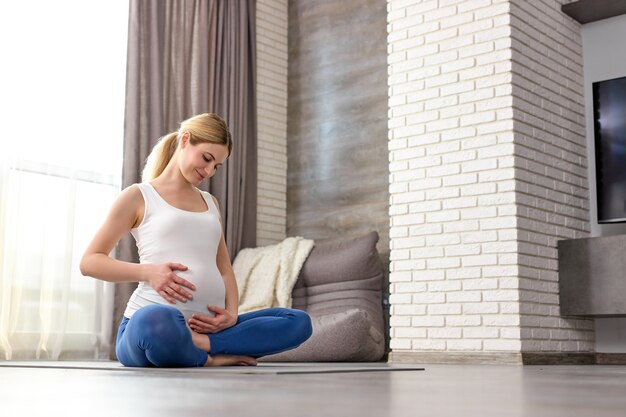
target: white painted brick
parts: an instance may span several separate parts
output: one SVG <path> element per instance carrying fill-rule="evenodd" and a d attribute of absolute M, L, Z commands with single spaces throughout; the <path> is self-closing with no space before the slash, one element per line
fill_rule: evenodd
<path fill-rule="evenodd" d="M 445 321 L 446 319 L 446 325 L 458 327 L 480 326 L 482 322 L 481 316 L 477 315 L 447 315 Z M 461 314 L 459 313 L 453 312 L 452 314 Z"/>
<path fill-rule="evenodd" d="M 458 50 L 473 44 L 474 42 L 473 37 L 470 33 L 470 35 L 459 36 L 446 40 L 442 41 L 438 43 L 440 52 L 446 52 L 452 50 Z M 472 57 L 473 64 L 475 62 Z M 444 71 L 444 68 L 441 69 Z"/>
<path fill-rule="evenodd" d="M 495 157 L 512 155 L 514 150 L 513 144 L 501 144 L 482 148 L 478 150 L 478 158 L 493 158 Z M 504 122 L 497 122 L 490 125 L 496 125 L 501 123 L 505 123 L 507 124 L 511 122 L 508 121 Z"/>
<path fill-rule="evenodd" d="M 438 224 L 422 224 L 424 225 L 412 226 L 409 227 L 409 235 L 412 237 L 416 236 L 420 236 L 421 241 L 425 243 L 424 235 L 441 235 L 442 225 Z M 428 249 L 436 252 L 437 248 L 428 248 Z"/>
<path fill-rule="evenodd" d="M 398 249 L 391 251 L 390 255 L 390 259 L 391 261 L 409 259 L 410 250 L 396 250 Z"/>
<path fill-rule="evenodd" d="M 410 350 L 412 346 L 412 344 L 411 339 L 402 339 L 395 337 L 390 340 L 390 348 L 393 350 Z"/>
<path fill-rule="evenodd" d="M 430 246 L 446 246 L 459 244 L 462 241 L 458 235 L 450 234 L 448 235 L 436 235 L 426 236 L 426 244 Z"/>
<path fill-rule="evenodd" d="M 407 191 L 408 191 L 408 184 L 406 183 L 391 183 L 389 189 L 390 194 L 399 193 L 403 193 Z"/>
<path fill-rule="evenodd" d="M 485 351 L 521 351 L 521 340 L 496 339 L 492 340 L 488 339 L 483 341 L 483 347 Z"/>
<path fill-rule="evenodd" d="M 482 278 L 478 279 L 465 279 L 462 284 L 463 284 L 463 290 L 471 291 L 474 290 L 486 290 L 497 289 L 499 285 L 499 281 L 494 279 Z"/>
<path fill-rule="evenodd" d="M 389 302 L 394 306 L 406 304 L 411 304 L 412 300 L 412 298 L 411 294 L 402 294 L 394 293 L 389 295 Z"/>
<path fill-rule="evenodd" d="M 499 304 L 493 302 L 489 303 L 485 302 L 479 303 L 467 303 L 463 304 L 463 314 L 494 314 L 499 312 Z"/>
<path fill-rule="evenodd" d="M 445 271 L 441 270 L 436 270 L 420 271 L 416 270 L 412 272 L 412 281 L 430 281 L 443 279 L 445 275 Z"/>
<path fill-rule="evenodd" d="M 513 217 L 503 217 L 504 215 L 502 212 L 501 208 L 498 208 L 498 218 L 492 219 L 481 219 L 480 222 L 481 230 L 489 230 L 507 228 L 515 228 L 517 225 L 517 218 Z"/>
<path fill-rule="evenodd" d="M 409 339 L 412 338 L 423 338 L 427 337 L 427 330 L 423 328 L 399 328 L 395 330 L 395 336 L 398 338 L 405 338 Z"/>
<path fill-rule="evenodd" d="M 439 201 L 420 201 L 422 202 L 417 202 L 409 204 L 409 211 L 412 213 L 425 213 L 430 214 L 430 212 L 437 211 L 441 210 L 443 204 Z"/>
<path fill-rule="evenodd" d="M 427 154 L 430 155 L 441 155 L 439 154 L 454 152 L 459 150 L 460 146 L 458 142 L 450 141 L 451 142 L 432 144 L 427 147 Z"/>
<path fill-rule="evenodd" d="M 466 174 L 463 174 L 450 176 L 443 179 L 443 185 L 447 187 L 452 186 L 464 185 L 476 183 L 478 179 L 478 175 L 474 173 L 470 173 Z"/>
<path fill-rule="evenodd" d="M 448 223 L 444 224 L 444 232 L 447 233 L 465 232 L 472 231 L 479 231 L 479 222 L 474 220 L 468 221 L 460 221 Z"/>
<path fill-rule="evenodd" d="M 492 339 L 500 337 L 500 332 L 498 328 L 488 327 L 467 327 L 463 329 L 463 338 L 472 339 Z"/>
<path fill-rule="evenodd" d="M 458 197 L 460 194 L 460 189 L 457 187 L 442 187 L 442 188 L 426 190 L 424 194 L 426 200 L 433 200 L 449 198 Z"/>
<path fill-rule="evenodd" d="M 467 233 L 463 234 L 462 239 L 463 244 L 474 243 L 490 242 L 497 241 L 498 237 L 497 233 L 492 231 L 481 231 L 479 232 Z"/>
<path fill-rule="evenodd" d="M 417 25 L 423 26 L 423 17 L 418 15 L 408 15 L 407 13 L 407 17 L 399 18 L 390 22 L 391 24 L 391 32 L 401 31 L 405 29 L 409 31 L 409 35 L 411 35 L 411 30 Z M 392 45 L 395 46 L 395 43 Z"/>
<path fill-rule="evenodd" d="M 496 113 L 492 111 L 487 111 L 480 113 L 475 113 L 465 116 L 461 117 L 460 123 L 462 127 L 465 127 L 473 125 L 487 123 L 492 122 L 496 120 Z"/>
<path fill-rule="evenodd" d="M 423 58 L 435 54 L 440 50 L 437 44 L 431 44 L 429 45 L 422 45 L 407 49 L 407 58 L 410 59 L 419 58 Z M 409 33 L 409 37 L 416 37 L 417 34 L 410 30 Z M 421 78 L 425 75 L 423 74 L 416 75 Z M 427 25 L 424 25 L 423 28 L 427 30 Z"/>
<path fill-rule="evenodd" d="M 460 291 L 456 292 L 450 292 L 446 293 L 446 301 L 454 303 L 471 302 L 478 302 L 482 301 L 482 293 L 479 291 Z"/>
<path fill-rule="evenodd" d="M 444 303 L 445 301 L 445 293 L 413 293 L 413 303 L 418 304 L 423 304 Z"/>
<path fill-rule="evenodd" d="M 406 316 L 392 315 L 390 318 L 390 325 L 393 327 L 411 327 L 411 323 L 412 319 L 410 316 Z"/>
<path fill-rule="evenodd" d="M 477 267 L 472 268 L 464 267 L 463 268 L 446 270 L 445 274 L 446 278 L 451 280 L 460 279 L 477 278 L 481 276 L 481 268 Z"/>
<path fill-rule="evenodd" d="M 445 320 L 443 316 L 415 316 L 411 318 L 411 325 L 414 327 L 439 327 L 444 326 Z"/>
<path fill-rule="evenodd" d="M 468 316 L 459 316 L 457 317 L 452 315 L 460 315 L 462 311 L 462 306 L 459 304 L 455 304 L 448 303 L 444 304 L 427 305 L 427 310 L 428 314 L 433 315 L 445 315 L 445 325 L 451 324 L 452 318 L 465 318 Z M 457 324 L 452 324 L 452 325 L 456 326 L 461 325 L 457 320 Z M 481 318 L 477 317 L 479 320 Z"/>
<path fill-rule="evenodd" d="M 480 254 L 481 250 L 481 246 L 476 244 L 473 245 L 449 246 L 445 248 L 445 256 L 455 256 L 472 255 L 476 255 Z"/>
<path fill-rule="evenodd" d="M 512 120 L 506 120 L 480 125 L 477 128 L 477 133 L 480 135 L 486 135 L 491 133 L 495 133 L 504 132 L 512 130 L 513 126 Z M 488 154 L 483 156 L 484 157 L 494 156 L 498 156 L 498 154 Z M 510 153 L 502 153 L 503 156 Z M 504 150 L 501 151 L 504 152 Z"/>
<path fill-rule="evenodd" d="M 459 220 L 460 216 L 459 212 L 455 210 L 448 210 L 446 211 L 434 212 L 430 213 L 426 213 L 425 221 L 429 223 L 440 223 Z"/>
<path fill-rule="evenodd" d="M 398 261 L 393 261 L 392 264 L 394 268 L 394 272 L 397 271 L 408 271 L 421 270 L 425 269 L 425 260 L 400 260 Z"/>
<path fill-rule="evenodd" d="M 476 149 L 477 151 L 486 147 L 494 145 L 497 143 L 497 137 L 493 135 L 489 135 L 487 136 L 478 136 L 474 138 L 470 138 L 462 141 L 462 149 L 466 150 L 471 149 Z"/>
<path fill-rule="evenodd" d="M 484 159 L 483 158 L 463 163 L 461 166 L 463 173 L 490 170 L 496 169 L 498 167 L 498 163 L 497 159 Z M 491 191 L 492 193 L 495 191 Z"/>
<path fill-rule="evenodd" d="M 392 152 L 393 161 L 410 160 L 414 158 L 418 158 L 425 155 L 425 150 L 420 148 L 407 148 L 403 149 L 400 149 Z"/>
<path fill-rule="evenodd" d="M 479 351 L 483 350 L 483 344 L 481 340 L 470 340 L 459 339 L 455 340 L 450 340 L 446 342 L 447 349 L 451 351 Z"/>
<path fill-rule="evenodd" d="M 485 199 L 485 195 L 491 199 L 495 199 L 500 198 L 500 194 L 493 194 L 497 192 L 497 184 L 481 181 L 479 176 L 479 183 L 475 184 L 466 185 L 462 187 L 461 192 L 462 196 L 478 196 L 480 197 L 471 197 L 472 200 L 475 201 L 475 205 L 482 206 L 492 205 L 496 205 L 498 203 L 493 203 L 489 204 Z M 468 198 L 470 197 L 463 197 Z"/>
<path fill-rule="evenodd" d="M 395 172 L 391 174 L 391 180 L 395 182 L 401 182 L 410 181 L 418 179 L 423 179 L 426 177 L 426 173 L 420 170 L 405 170 L 401 171 Z"/>
<path fill-rule="evenodd" d="M 423 247 L 419 248 L 414 248 L 410 250 L 411 259 L 424 259 L 427 261 L 436 259 L 444 256 L 444 249 L 441 247 Z"/>
<path fill-rule="evenodd" d="M 487 254 L 494 253 L 492 254 L 511 253 L 515 253 L 518 248 L 518 243 L 513 241 L 506 242 L 488 242 L 481 245 L 483 253 Z"/>
<path fill-rule="evenodd" d="M 507 315 L 501 314 L 503 315 L 483 315 L 483 324 L 486 326 L 520 326 L 520 316 L 512 314 L 511 315 Z"/>
<path fill-rule="evenodd" d="M 586 159 L 579 26 L 561 18 L 560 3 L 540 2 L 479 0 L 423 1 L 388 0 L 389 20 L 389 65 L 390 233 L 392 256 L 390 280 L 392 293 L 412 298 L 392 298 L 392 316 L 401 312 L 412 320 L 399 322 L 402 333 L 392 326 L 392 348 L 416 351 L 520 351 L 523 342 L 526 349 L 579 351 L 593 349 L 593 324 L 588 320 L 559 320 L 556 251 L 556 239 L 582 237 L 588 232 L 588 189 L 586 183 Z M 520 317 L 528 318 L 523 325 L 542 330 L 534 333 L 520 327 Z M 517 12 L 511 19 L 509 8 Z"/>
<path fill-rule="evenodd" d="M 461 218 L 465 220 L 474 219 L 494 218 L 497 214 L 497 207 L 486 207 L 468 208 L 462 211 L 462 214 Z"/>
<path fill-rule="evenodd" d="M 401 305 L 393 305 L 393 314 L 401 316 L 409 316 L 424 315 L 426 311 L 426 306 L 421 305 L 417 305 L 411 304 L 405 305 L 399 304 Z"/>
<path fill-rule="evenodd" d="M 392 222 L 393 226 L 404 226 L 424 223 L 425 219 L 424 214 L 416 213 L 413 213 L 405 215 L 397 215 L 392 218 Z"/>
<path fill-rule="evenodd" d="M 519 295 L 519 291 L 515 290 L 495 290 L 491 291 L 484 291 L 482 294 L 484 301 L 518 301 L 520 296 Z"/>
<path fill-rule="evenodd" d="M 481 66 L 476 66 L 468 70 L 463 71 L 460 75 L 460 81 L 473 80 L 475 79 L 477 81 L 476 88 L 479 89 L 490 86 L 479 83 L 482 78 L 492 76 L 495 72 L 495 66 L 491 65 L 485 65 Z"/>
<path fill-rule="evenodd" d="M 394 288 L 396 293 L 400 294 L 405 293 L 415 294 L 416 293 L 423 293 L 427 291 L 428 287 L 427 283 L 419 282 L 408 282 L 404 283 L 399 283 L 395 284 Z"/>
<path fill-rule="evenodd" d="M 462 197 L 464 198 L 459 198 L 444 200 L 443 205 L 443 209 L 465 208 L 470 207 L 476 207 L 477 203 L 476 198 L 472 197 Z"/>
<path fill-rule="evenodd" d="M 443 119 L 456 118 L 460 120 L 461 127 L 454 131 L 461 132 L 467 132 L 467 130 L 461 130 L 469 128 L 469 124 L 464 124 L 466 118 L 472 118 L 475 113 L 475 103 L 467 103 L 447 108 L 443 108 L 439 110 L 440 117 Z M 459 117 L 459 116 L 465 115 L 465 118 Z"/>
<path fill-rule="evenodd" d="M 412 339 L 412 350 L 417 351 L 444 351 L 446 347 L 446 340 L 416 339 Z"/>
<path fill-rule="evenodd" d="M 457 95 L 462 93 L 471 91 L 475 89 L 475 82 L 470 80 L 471 81 L 461 81 L 450 85 L 444 86 L 440 88 L 440 96 L 454 95 L 452 94 Z"/>
<path fill-rule="evenodd" d="M 389 280 L 391 283 L 400 282 L 410 282 L 412 279 L 412 275 L 409 269 L 404 271 L 395 269 L 395 263 L 392 262 L 393 268 L 389 275 Z M 394 294 L 396 294 L 395 291 Z"/>
<path fill-rule="evenodd" d="M 447 281 L 434 281 L 428 283 L 428 291 L 433 292 L 448 292 L 448 296 L 450 291 L 456 291 L 461 290 L 462 283 L 455 281 Z M 445 300 L 449 302 L 449 299 Z"/>
<path fill-rule="evenodd" d="M 443 327 L 441 328 L 430 328 L 427 330 L 429 339 L 460 339 L 462 336 L 462 329 L 458 328 L 448 327 Z"/>
<path fill-rule="evenodd" d="M 441 45 L 438 45 L 439 53 L 432 55 L 424 57 L 424 66 L 429 72 L 422 73 L 414 75 L 420 79 L 423 77 L 427 80 L 431 77 L 438 74 L 442 72 L 440 65 L 443 64 L 453 62 L 458 59 L 459 52 L 455 50 L 441 51 Z M 458 75 L 454 74 L 445 74 L 449 76 L 455 75 L 454 79 L 449 82 L 456 82 L 458 79 Z M 458 42 L 457 38 L 453 38 L 454 43 Z"/>

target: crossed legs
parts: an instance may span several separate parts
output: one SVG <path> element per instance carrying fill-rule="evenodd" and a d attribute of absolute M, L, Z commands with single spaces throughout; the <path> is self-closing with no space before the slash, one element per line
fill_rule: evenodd
<path fill-rule="evenodd" d="M 152 305 L 141 308 L 129 319 L 125 317 L 119 326 L 116 347 L 116 351 L 119 361 L 126 366 L 147 367 L 192 367 L 213 365 L 255 364 L 255 358 L 295 348 L 309 338 L 312 332 L 310 317 L 304 312 L 299 310 L 280 308 L 271 308 L 242 314 L 235 325 L 218 333 L 202 335 L 190 331 L 181 312 L 172 306 L 162 305 Z M 206 337 L 210 340 L 208 345 L 201 339 Z"/>

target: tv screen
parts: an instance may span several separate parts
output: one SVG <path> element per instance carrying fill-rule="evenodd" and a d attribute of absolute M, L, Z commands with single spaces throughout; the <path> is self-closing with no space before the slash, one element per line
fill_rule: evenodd
<path fill-rule="evenodd" d="M 626 77 L 622 77 L 604 81 L 594 82 L 592 86 L 593 94 L 596 173 L 596 180 L 598 219 L 598 223 L 609 223 L 626 222 Z"/>

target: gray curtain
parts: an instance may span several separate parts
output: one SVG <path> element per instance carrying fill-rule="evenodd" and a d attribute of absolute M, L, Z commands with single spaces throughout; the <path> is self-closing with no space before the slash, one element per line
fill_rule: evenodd
<path fill-rule="evenodd" d="M 226 242 L 232 258 L 241 248 L 256 246 L 256 143 L 255 46 L 255 0 L 130 0 L 124 145 L 123 188 L 140 181 L 144 163 L 151 149 L 162 135 L 178 129 L 180 122 L 196 114 L 210 112 L 220 115 L 228 122 L 233 138 L 233 152 L 224 167 L 203 188 L 213 194 L 220 202 Z M 128 299 L 137 284 L 117 284 L 115 294 L 114 319 L 114 336 Z M 139 262 L 134 241 L 130 235 L 124 238 L 117 247 L 117 258 L 128 261 Z"/>

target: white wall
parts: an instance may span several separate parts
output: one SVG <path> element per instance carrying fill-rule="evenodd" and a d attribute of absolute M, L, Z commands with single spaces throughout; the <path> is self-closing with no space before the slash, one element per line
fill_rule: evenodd
<path fill-rule="evenodd" d="M 591 23 L 582 26 L 584 66 L 585 99 L 589 172 L 591 226 L 592 236 L 606 236 L 626 233 L 626 224 L 597 224 L 596 188 L 594 144 L 594 135 L 592 89 L 592 82 L 626 76 L 626 47 L 623 43 L 626 39 L 626 15 L 620 16 Z M 596 320 L 596 351 L 609 353 L 626 352 L 626 318 L 605 318 Z"/>

